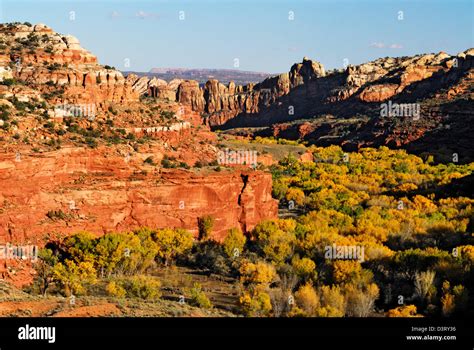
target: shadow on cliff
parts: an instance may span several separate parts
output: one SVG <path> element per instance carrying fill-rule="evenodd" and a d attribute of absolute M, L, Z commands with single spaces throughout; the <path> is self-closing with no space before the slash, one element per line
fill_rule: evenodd
<path fill-rule="evenodd" d="M 365 104 L 359 103 L 354 96 L 344 101 L 332 102 L 327 102 L 338 90 L 342 88 L 348 73 L 335 73 L 293 88 L 289 93 L 273 100 L 270 104 L 266 101 L 259 101 L 259 113 L 249 113 L 243 112 L 230 119 L 222 125 L 212 127 L 213 130 L 219 129 L 226 130 L 234 128 L 255 127 L 267 127 L 279 123 L 290 122 L 303 119 L 312 120 L 316 115 L 331 114 L 338 118 L 348 118 L 358 113 L 362 113 L 376 105 L 380 104 Z"/>
<path fill-rule="evenodd" d="M 441 100 L 435 99 L 436 93 L 442 92 L 454 85 L 463 84 L 462 79 L 466 78 L 471 67 L 469 62 L 458 68 L 453 68 L 447 72 L 441 71 L 435 72 L 431 77 L 412 83 L 401 92 L 390 99 L 393 103 L 419 103 L 428 110 L 435 109 L 437 116 L 426 115 L 420 120 L 380 117 L 380 102 L 361 102 L 357 95 L 369 86 L 384 83 L 400 83 L 400 76 L 384 78 L 362 85 L 351 97 L 344 100 L 331 102 L 340 90 L 344 90 L 347 73 L 335 73 L 296 87 L 287 94 L 269 104 L 259 103 L 260 113 L 241 113 L 224 124 L 213 129 L 227 130 L 234 128 L 263 128 L 255 133 L 260 136 L 274 136 L 273 125 L 287 123 L 278 133 L 279 137 L 291 139 L 302 139 L 298 126 L 304 123 L 315 123 L 314 128 L 302 137 L 314 145 L 325 146 L 336 144 L 341 146 L 347 151 L 354 151 L 363 146 L 379 147 L 383 145 L 393 148 L 403 148 L 416 155 L 435 154 L 436 162 L 451 162 L 455 153 L 460 163 L 474 162 L 474 151 L 472 147 L 472 119 L 474 115 L 474 108 L 472 101 L 461 98 L 450 102 L 447 98 Z M 346 119 L 356 119 L 353 124 L 348 123 L 339 131 L 334 121 L 340 121 Z M 325 115 L 333 116 L 333 121 L 320 123 L 316 120 Z M 294 107 L 294 114 L 288 113 L 290 107 Z"/>

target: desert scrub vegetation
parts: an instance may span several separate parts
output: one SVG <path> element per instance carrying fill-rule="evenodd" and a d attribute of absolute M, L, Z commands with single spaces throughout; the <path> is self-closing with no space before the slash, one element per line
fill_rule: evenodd
<path fill-rule="evenodd" d="M 211 302 L 202 289 L 202 287 L 199 283 L 195 283 L 190 292 L 191 304 L 194 306 L 200 307 L 201 308 L 208 309 L 212 307 L 212 303 Z"/>
<path fill-rule="evenodd" d="M 46 214 L 46 216 L 50 219 L 54 221 L 60 220 L 64 220 L 66 221 L 73 218 L 73 215 L 64 212 L 60 209 L 58 210 L 49 210 Z"/>
<path fill-rule="evenodd" d="M 161 161 L 161 165 L 162 167 L 167 169 L 172 168 L 177 168 L 190 169 L 190 167 L 187 163 L 179 161 L 178 161 L 176 157 L 165 154 L 162 159 Z"/>
<path fill-rule="evenodd" d="M 161 282 L 156 277 L 143 275 L 135 276 L 114 279 L 107 284 L 106 289 L 107 293 L 111 296 L 121 298 L 125 297 L 130 298 L 137 298 L 147 300 L 155 300 L 160 298 L 161 294 L 160 290 L 161 286 Z"/>
<path fill-rule="evenodd" d="M 99 279 L 118 279 L 110 281 L 116 285 L 108 285 L 106 289 L 107 293 L 121 295 L 121 289 L 126 290 L 124 295 L 154 299 L 159 294 L 153 294 L 146 288 L 155 288 L 159 293 L 159 281 L 145 277 L 136 277 L 140 275 L 145 275 L 153 266 L 170 264 L 179 254 L 183 254 L 193 246 L 193 236 L 185 230 L 152 230 L 143 228 L 132 232 L 122 233 L 110 233 L 98 238 L 90 233 L 82 232 L 59 241 L 50 242 L 41 252 L 36 267 L 38 272 L 34 285 L 37 291 L 44 295 L 54 285 L 54 291 L 65 295 L 76 294 L 74 295 L 87 294 L 88 287 L 97 283 Z"/>

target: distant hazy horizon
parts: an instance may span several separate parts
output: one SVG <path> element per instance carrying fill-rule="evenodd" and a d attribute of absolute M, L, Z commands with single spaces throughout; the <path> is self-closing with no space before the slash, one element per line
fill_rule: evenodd
<path fill-rule="evenodd" d="M 292 64 L 299 62 L 306 56 L 322 63 L 326 69 L 340 68 L 347 64 L 358 64 L 386 56 L 395 57 L 444 51 L 453 55 L 474 46 L 474 20 L 473 3 L 469 0 L 440 1 L 436 0 L 385 1 L 367 0 L 356 1 L 342 0 L 329 1 L 289 0 L 155 0 L 126 1 L 106 0 L 93 1 L 23 0 L 3 0 L 0 4 L 0 22 L 14 22 L 44 23 L 60 33 L 73 35 L 79 39 L 83 47 L 99 57 L 99 63 L 113 66 L 122 71 L 147 72 L 154 68 L 215 69 L 229 69 L 276 74 L 288 71 Z"/>
<path fill-rule="evenodd" d="M 237 71 L 243 73 L 268 73 L 270 72 L 265 72 L 249 71 L 240 69 L 232 68 L 222 68 L 202 67 L 152 67 L 151 69 L 146 72 L 153 73 L 163 73 L 173 71 L 188 70 L 186 71 L 197 70 L 207 70 L 211 71 L 213 70 L 235 72 Z"/>

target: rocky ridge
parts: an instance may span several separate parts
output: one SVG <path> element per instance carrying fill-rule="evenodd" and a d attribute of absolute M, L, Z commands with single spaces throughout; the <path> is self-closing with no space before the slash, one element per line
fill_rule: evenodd
<path fill-rule="evenodd" d="M 307 140 L 318 145 L 339 144 L 353 150 L 363 146 L 377 146 L 404 147 L 416 153 L 428 153 L 441 137 L 445 150 L 435 150 L 440 161 L 448 161 L 453 153 L 459 153 L 463 161 L 474 160 L 469 138 L 471 123 L 466 121 L 474 117 L 474 49 L 469 49 L 456 55 L 450 55 L 446 53 L 416 55 L 411 57 L 383 58 L 356 66 L 350 65 L 343 69 L 326 72 L 320 63 L 304 58 L 302 63 L 293 65 L 288 73 L 269 78 L 260 83 L 237 86 L 231 82 L 227 86 L 211 79 L 203 87 L 192 81 L 155 82 L 142 77 L 139 84 L 133 82 L 133 88 L 142 87 L 140 93 L 156 97 L 170 98 L 190 107 L 201 114 L 205 123 L 215 129 L 229 129 L 255 127 L 264 128 L 258 135 Z M 399 104 L 418 104 L 422 115 L 412 117 L 396 116 L 382 117 L 380 104 L 389 102 Z"/>
<path fill-rule="evenodd" d="M 27 88 L 37 89 L 44 93 L 52 92 L 62 88 L 62 93 L 55 97 L 56 103 L 94 103 L 99 108 L 105 108 L 109 102 L 121 102 L 138 101 L 138 96 L 124 77 L 121 72 L 107 66 L 99 65 L 96 57 L 88 51 L 81 47 L 79 40 L 71 35 L 62 35 L 55 32 L 48 26 L 41 24 L 30 26 L 23 24 L 0 24 L 0 44 L 2 48 L 0 52 L 0 65 L 3 69 L 0 73 L 0 80 L 11 78 L 24 82 Z M 11 94 L 24 94 L 25 88 L 19 87 L 13 91 L 5 91 L 7 96 Z"/>

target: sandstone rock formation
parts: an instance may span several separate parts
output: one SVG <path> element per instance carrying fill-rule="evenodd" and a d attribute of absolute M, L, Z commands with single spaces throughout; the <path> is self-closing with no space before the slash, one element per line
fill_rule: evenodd
<path fill-rule="evenodd" d="M 422 55 L 408 57 L 380 59 L 356 66 L 348 66 L 345 70 L 326 73 L 322 65 L 305 57 L 302 62 L 292 66 L 289 72 L 269 78 L 258 84 L 249 84 L 245 86 L 236 86 L 231 82 L 227 86 L 212 79 L 200 88 L 196 82 L 188 81 L 174 81 L 172 85 L 161 82 L 158 86 L 153 79 L 141 78 L 134 83 L 134 88 L 141 93 L 147 93 L 151 96 L 160 97 L 166 96 L 171 99 L 190 106 L 196 111 L 206 116 L 205 122 L 212 126 L 222 126 L 236 116 L 244 117 L 259 115 L 252 119 L 255 124 L 268 125 L 268 119 L 259 117 L 270 113 L 283 115 L 289 120 L 306 116 L 324 109 L 324 105 L 331 104 L 351 99 L 362 102 L 381 102 L 403 93 L 407 87 L 413 87 L 415 83 L 429 79 L 438 73 L 443 75 L 449 80 L 453 70 L 462 75 L 472 67 L 472 50 L 468 50 L 456 56 L 450 56 L 445 53 Z M 291 105 L 295 113 L 289 113 L 286 109 Z M 307 100 L 311 100 L 312 108 L 305 106 Z M 285 108 L 273 108 L 275 104 L 282 104 Z M 231 121 L 231 127 L 240 123 Z M 246 126 L 241 122 L 239 126 Z M 285 99 L 281 98 L 290 95 Z"/>
<path fill-rule="evenodd" d="M 80 46 L 79 40 L 71 35 L 62 35 L 55 32 L 50 28 L 42 24 L 31 26 L 20 24 L 1 24 L 0 29 L 0 40 L 5 48 L 0 51 L 0 70 L 5 73 L 0 74 L 0 79 L 11 77 L 28 83 L 28 85 L 44 92 L 60 88 L 64 90 L 56 102 L 81 103 L 96 103 L 98 108 L 103 107 L 109 102 L 137 101 L 139 94 L 134 91 L 128 81 L 123 77 L 122 73 L 112 68 L 100 66 L 95 56 Z M 7 76 L 5 72 L 11 72 Z"/>

